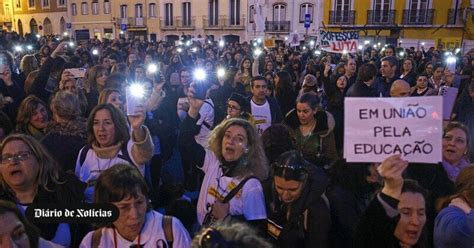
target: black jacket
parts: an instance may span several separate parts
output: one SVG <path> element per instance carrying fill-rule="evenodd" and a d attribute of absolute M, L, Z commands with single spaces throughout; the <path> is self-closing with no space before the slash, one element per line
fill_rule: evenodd
<path fill-rule="evenodd" d="M 349 89 L 346 94 L 346 97 L 376 97 L 378 96 L 374 87 L 370 87 L 364 83 L 362 82 L 356 82 L 356 83 L 352 85 Z"/>
<path fill-rule="evenodd" d="M 291 212 L 289 218 L 287 218 L 288 209 L 288 205 L 281 202 L 278 197 L 271 180 L 266 182 L 264 186 L 266 202 L 268 223 L 273 223 L 281 227 L 279 236 L 275 238 L 275 232 L 271 232 L 268 228 L 267 233 L 270 240 L 278 247 L 286 248 L 293 247 L 329 247 L 329 233 L 331 226 L 331 219 L 327 199 L 323 194 L 326 188 L 328 181 L 326 175 L 322 169 L 315 166 L 311 169 L 309 178 L 306 186 L 303 190 L 299 199 L 291 204 Z"/>

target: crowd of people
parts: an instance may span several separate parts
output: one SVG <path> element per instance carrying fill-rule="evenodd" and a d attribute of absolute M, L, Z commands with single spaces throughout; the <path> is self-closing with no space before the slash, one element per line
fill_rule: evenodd
<path fill-rule="evenodd" d="M 474 51 L 449 50 L 441 48 L 403 48 L 390 45 L 364 46 L 355 53 L 330 53 L 303 42 L 298 47 L 279 42 L 272 48 L 263 46 L 261 40 L 238 42 L 215 41 L 212 37 L 193 38 L 183 35 L 180 40 L 153 42 L 120 39 L 79 41 L 63 36 L 19 36 L 15 33 L 0 33 L 0 243 L 4 247 L 226 247 L 474 247 L 474 169 L 470 162 L 474 157 Z M 449 87 L 457 88 L 458 92 L 450 119 L 445 121 L 442 139 L 442 162 L 435 164 L 412 163 L 398 154 L 390 155 L 381 163 L 349 163 L 344 160 L 344 124 L 344 117 L 346 97 L 416 97 L 440 95 Z M 109 223 L 39 223 L 25 217 L 25 211 L 41 203 L 64 205 L 73 203 L 112 204 L 118 209 L 118 219 Z"/>

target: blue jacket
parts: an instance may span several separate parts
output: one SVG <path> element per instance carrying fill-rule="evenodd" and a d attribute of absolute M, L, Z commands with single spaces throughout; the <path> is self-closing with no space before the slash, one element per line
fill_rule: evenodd
<path fill-rule="evenodd" d="M 473 209 L 469 214 L 464 213 L 461 209 L 453 206 L 449 206 L 441 211 L 436 218 L 435 222 L 434 235 L 434 240 L 435 248 L 454 247 L 462 248 L 466 247 L 474 247 L 474 213 Z"/>

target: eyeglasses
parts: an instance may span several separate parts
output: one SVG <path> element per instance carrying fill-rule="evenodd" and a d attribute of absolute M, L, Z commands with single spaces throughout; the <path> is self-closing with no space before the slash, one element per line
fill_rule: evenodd
<path fill-rule="evenodd" d="M 23 161 L 27 160 L 33 155 L 31 151 L 22 151 L 18 153 L 13 155 L 8 154 L 4 156 L 1 157 L 0 163 L 3 164 L 8 164 L 13 162 L 14 160 L 19 161 Z"/>
<path fill-rule="evenodd" d="M 231 110 L 240 111 L 241 109 L 235 106 L 229 104 L 228 103 L 227 108 Z"/>
<path fill-rule="evenodd" d="M 199 247 L 202 248 L 223 247 L 229 247 L 231 246 L 231 242 L 226 241 L 219 231 L 218 231 L 213 228 L 207 228 L 203 233 L 199 239 Z"/>

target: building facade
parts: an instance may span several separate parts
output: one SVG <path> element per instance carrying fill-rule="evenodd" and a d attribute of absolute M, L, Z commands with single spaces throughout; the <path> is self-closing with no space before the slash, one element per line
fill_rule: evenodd
<path fill-rule="evenodd" d="M 419 47 L 423 45 L 426 47 L 435 46 L 442 44 L 447 47 L 460 47 L 462 41 L 473 40 L 473 33 L 465 28 L 472 24 L 471 5 L 473 1 L 465 0 L 445 0 L 441 1 L 429 0 L 329 0 L 324 2 L 324 7 L 323 28 L 330 31 L 351 30 L 360 30 L 361 38 L 370 41 L 395 44 L 405 47 Z"/>
<path fill-rule="evenodd" d="M 65 31 L 66 23 L 66 17 L 67 11 L 66 0 L 11 0 L 12 15 L 13 29 L 22 35 L 28 33 L 34 33 L 44 35 L 63 33 Z"/>
<path fill-rule="evenodd" d="M 3 30 L 12 31 L 13 27 L 13 25 L 12 21 L 13 17 L 12 6 L 11 1 L 4 0 L 0 0 L 0 29 Z"/>

